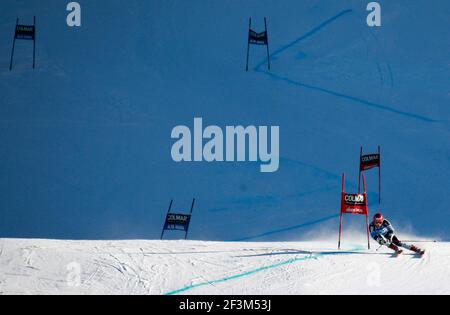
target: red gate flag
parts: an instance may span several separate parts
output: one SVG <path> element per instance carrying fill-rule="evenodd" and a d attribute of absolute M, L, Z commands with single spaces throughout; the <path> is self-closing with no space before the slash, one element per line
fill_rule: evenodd
<path fill-rule="evenodd" d="M 379 202 L 381 205 L 381 149 L 379 145 L 378 148 L 378 153 L 374 154 L 371 154 L 363 155 L 363 148 L 361 145 L 360 158 L 359 177 L 359 181 L 358 192 L 360 192 L 361 180 L 361 174 L 365 171 L 378 167 L 379 173 Z"/>
<path fill-rule="evenodd" d="M 354 214 L 367 215 L 368 213 L 367 199 L 366 194 L 351 194 L 343 193 L 342 200 L 341 209 L 341 213 L 344 214 Z"/>
<path fill-rule="evenodd" d="M 380 165 L 380 154 L 371 154 L 367 155 L 362 155 L 360 161 L 360 170 L 363 171 L 369 170 L 373 168 L 381 166 Z"/>
<path fill-rule="evenodd" d="M 258 45 L 267 45 L 268 43 L 268 36 L 266 31 L 261 33 L 258 33 L 252 30 L 250 30 L 249 33 L 249 40 L 251 44 Z"/>
<path fill-rule="evenodd" d="M 257 32 L 252 29 L 252 20 L 250 17 L 249 23 L 248 44 L 247 55 L 246 70 L 248 73 L 249 69 L 250 47 L 252 45 L 257 45 L 266 46 L 267 50 L 267 57 L 268 67 L 269 71 L 271 69 L 270 60 L 269 43 L 267 23 L 267 19 L 265 17 L 264 20 L 265 30 L 262 32 Z"/>
<path fill-rule="evenodd" d="M 339 239 L 338 248 L 341 249 L 341 245 L 343 222 L 343 215 L 348 214 L 365 215 L 366 217 L 367 232 L 368 242 L 368 249 L 370 249 L 370 243 L 369 220 L 369 211 L 365 179 L 363 174 L 362 176 L 364 191 L 364 193 L 350 194 L 345 192 L 345 174 L 343 174 L 342 177 L 341 207 L 340 212 L 340 218 Z"/>
<path fill-rule="evenodd" d="M 28 40 L 33 41 L 33 69 L 35 69 L 36 51 L 36 17 L 34 17 L 34 20 L 33 25 L 29 25 L 19 24 L 19 18 L 17 18 L 15 30 L 14 35 L 13 44 L 11 54 L 10 65 L 9 70 L 12 71 L 13 67 L 14 58 L 16 42 L 18 40 Z"/>

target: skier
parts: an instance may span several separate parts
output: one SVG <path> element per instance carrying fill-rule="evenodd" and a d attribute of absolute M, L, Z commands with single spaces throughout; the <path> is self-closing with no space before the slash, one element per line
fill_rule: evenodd
<path fill-rule="evenodd" d="M 399 255 L 404 251 L 399 248 L 400 247 L 413 251 L 421 256 L 425 254 L 425 251 L 420 249 L 417 246 L 405 244 L 400 241 L 395 234 L 395 231 L 391 224 L 387 219 L 386 221 L 384 217 L 380 212 L 374 216 L 373 221 L 370 225 L 370 229 L 371 235 L 380 245 L 385 246 L 395 251 L 396 254 Z"/>

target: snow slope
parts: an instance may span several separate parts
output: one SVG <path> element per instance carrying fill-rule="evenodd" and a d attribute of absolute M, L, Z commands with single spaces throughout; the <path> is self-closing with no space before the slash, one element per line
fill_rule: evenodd
<path fill-rule="evenodd" d="M 400 294 L 450 294 L 450 271 L 448 267 L 450 256 L 450 243 L 426 244 L 429 253 L 421 259 L 409 254 L 396 258 L 386 251 L 367 250 L 359 243 L 346 245 L 342 251 L 336 251 L 334 242 L 238 243 L 189 241 L 67 241 L 1 239 L 0 244 L 0 294 L 195 294 L 377 294 L 381 295 Z"/>
<path fill-rule="evenodd" d="M 450 238 L 448 224 L 441 224 L 450 221 L 448 185 L 450 176 L 450 54 L 449 1 L 427 0 L 381 0 L 384 26 L 373 30 L 366 25 L 367 1 L 283 0 L 150 0 L 82 1 L 82 28 L 73 30 L 66 25 L 66 1 L 40 0 L 1 0 L 0 8 L 0 236 L 10 238 L 105 239 L 158 239 L 170 199 L 175 199 L 176 211 L 187 211 L 193 196 L 198 200 L 189 237 L 199 240 L 245 240 L 271 241 L 307 239 L 304 233 L 322 227 L 336 231 L 340 192 L 340 175 L 346 171 L 349 190 L 356 191 L 359 149 L 361 145 L 373 152 L 380 143 L 383 154 L 383 204 L 377 205 L 377 172 L 367 173 L 371 212 L 382 210 L 394 223 L 422 235 L 429 234 Z M 178 125 L 192 125 L 194 117 L 202 117 L 207 125 L 279 125 L 281 134 L 281 163 L 279 173 L 261 175 L 258 164 L 215 163 L 176 164 L 170 159 L 171 129 Z M 8 69 L 15 19 L 30 23 L 34 14 L 38 17 L 37 70 L 31 71 L 30 43 L 18 43 L 14 71 Z M 272 72 L 265 71 L 265 49 L 251 49 L 251 71 L 245 72 L 248 18 L 253 17 L 255 30 L 262 29 L 264 15 L 268 18 L 272 59 Z"/>

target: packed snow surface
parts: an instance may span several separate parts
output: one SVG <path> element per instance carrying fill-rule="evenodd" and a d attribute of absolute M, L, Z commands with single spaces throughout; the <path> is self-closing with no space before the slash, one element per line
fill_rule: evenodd
<path fill-rule="evenodd" d="M 347 243 L 341 251 L 336 250 L 336 243 L 327 241 L 274 243 L 179 241 L 67 241 L 2 239 L 0 243 L 0 294 L 149 294 L 153 295 L 174 294 L 191 294 L 195 295 L 212 294 L 368 294 L 450 294 L 450 271 L 449 267 L 450 247 L 449 243 L 438 243 L 426 244 L 427 254 L 421 258 L 406 252 L 396 259 L 389 250 L 369 250 L 360 243 L 355 244 Z"/>

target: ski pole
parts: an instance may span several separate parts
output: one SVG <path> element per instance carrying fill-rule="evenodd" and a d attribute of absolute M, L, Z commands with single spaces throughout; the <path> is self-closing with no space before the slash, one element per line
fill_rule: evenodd
<path fill-rule="evenodd" d="M 406 240 L 402 242 L 417 243 L 437 243 L 440 241 L 434 240 Z"/>

